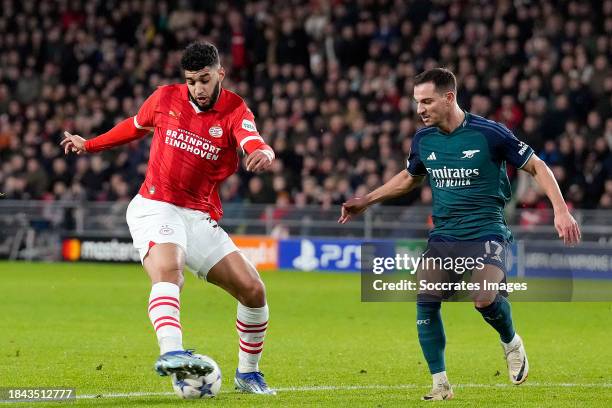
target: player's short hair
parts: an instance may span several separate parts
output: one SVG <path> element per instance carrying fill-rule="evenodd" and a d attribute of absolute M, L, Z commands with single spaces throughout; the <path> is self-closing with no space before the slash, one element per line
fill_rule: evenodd
<path fill-rule="evenodd" d="M 220 60 L 218 50 L 212 43 L 206 42 L 200 42 L 196 41 L 189 44 L 185 49 L 181 58 L 181 65 L 184 71 L 198 71 L 207 67 L 216 68 L 220 66 Z"/>
<path fill-rule="evenodd" d="M 447 92 L 451 91 L 456 93 L 456 88 L 457 88 L 455 75 L 449 70 L 445 68 L 435 68 L 419 73 L 415 78 L 414 86 L 430 82 L 433 83 L 437 92 Z"/>

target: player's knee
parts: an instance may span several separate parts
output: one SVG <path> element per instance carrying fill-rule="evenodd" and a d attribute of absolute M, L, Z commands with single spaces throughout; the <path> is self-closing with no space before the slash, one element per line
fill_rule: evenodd
<path fill-rule="evenodd" d="M 170 282 L 182 287 L 183 281 L 184 254 L 180 248 L 173 244 L 157 244 L 152 247 L 144 259 L 143 264 L 153 283 L 162 282 Z"/>
<path fill-rule="evenodd" d="M 472 294 L 472 298 L 474 306 L 478 309 L 487 307 L 493 303 L 496 299 L 498 293 L 492 292 L 477 292 Z"/>
<path fill-rule="evenodd" d="M 181 290 L 184 283 L 183 273 L 179 270 L 163 270 L 151 276 L 152 283 L 164 282 L 168 282 L 176 284 Z"/>
<path fill-rule="evenodd" d="M 493 302 L 494 301 L 486 300 L 475 300 L 474 303 L 474 305 L 477 309 L 484 308 L 492 304 Z"/>
<path fill-rule="evenodd" d="M 170 262 L 164 262 L 150 265 L 147 269 L 149 273 L 152 283 L 165 282 L 170 282 L 175 284 L 182 288 L 184 281 L 184 279 L 181 266 L 179 264 Z"/>
<path fill-rule="evenodd" d="M 258 279 L 252 279 L 244 285 L 239 294 L 239 300 L 242 305 L 249 307 L 263 307 L 266 303 L 265 287 L 262 281 Z"/>

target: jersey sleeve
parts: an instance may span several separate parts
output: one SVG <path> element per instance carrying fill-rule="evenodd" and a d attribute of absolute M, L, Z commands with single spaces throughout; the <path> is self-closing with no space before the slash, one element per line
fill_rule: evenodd
<path fill-rule="evenodd" d="M 158 108 L 160 95 L 160 88 L 159 88 L 151 94 L 143 103 L 140 108 L 138 112 L 134 117 L 134 125 L 139 129 L 144 129 L 151 128 L 155 127 L 155 112 Z"/>
<path fill-rule="evenodd" d="M 504 160 L 515 167 L 522 168 L 527 162 L 534 152 L 530 146 L 516 138 L 516 136 L 508 129 L 504 126 L 500 125 L 492 132 L 491 131 L 495 156 L 500 160 Z"/>
<path fill-rule="evenodd" d="M 85 142 L 85 150 L 92 153 L 101 151 L 125 144 L 138 139 L 149 133 L 149 129 L 140 129 L 136 127 L 133 118 L 128 118 L 119 123 L 107 132 Z"/>
<path fill-rule="evenodd" d="M 420 135 L 416 134 L 413 138 L 410 151 L 409 156 L 407 160 L 407 170 L 410 175 L 415 176 L 423 176 L 427 175 L 427 171 L 420 157 L 420 150 L 419 145 Z"/>
<path fill-rule="evenodd" d="M 257 130 L 254 116 L 251 110 L 243 103 L 241 107 L 236 112 L 232 119 L 232 133 L 237 145 L 248 154 L 249 154 L 267 144 L 265 142 Z"/>

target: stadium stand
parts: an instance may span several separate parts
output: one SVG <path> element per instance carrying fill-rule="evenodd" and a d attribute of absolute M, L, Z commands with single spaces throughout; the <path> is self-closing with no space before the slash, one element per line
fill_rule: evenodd
<path fill-rule="evenodd" d="M 568 202 L 575 208 L 612 209 L 612 71 L 609 58 L 612 46 L 612 1 L 387 1 L 253 1 L 231 2 L 167 1 L 3 1 L 0 10 L 0 190 L 7 199 L 130 201 L 145 173 L 150 137 L 101 155 L 65 158 L 58 147 L 63 129 L 89 138 L 110 128 L 117 121 L 135 114 L 142 101 L 159 85 L 182 81 L 179 60 L 181 51 L 191 40 L 208 39 L 219 46 L 229 77 L 223 85 L 243 96 L 255 114 L 260 132 L 275 149 L 278 159 L 272 173 L 252 176 L 243 170 L 229 179 L 222 188 L 223 202 L 276 203 L 280 207 L 317 204 L 329 209 L 351 196 L 372 189 L 403 168 L 415 130 L 421 126 L 411 97 L 413 76 L 427 68 L 445 65 L 458 75 L 460 105 L 467 110 L 505 123 L 518 137 L 529 143 L 554 171 Z M 513 169 L 508 170 L 516 186 L 515 207 L 546 208 L 546 198 Z M 432 199 L 428 187 L 387 204 L 426 204 Z"/>

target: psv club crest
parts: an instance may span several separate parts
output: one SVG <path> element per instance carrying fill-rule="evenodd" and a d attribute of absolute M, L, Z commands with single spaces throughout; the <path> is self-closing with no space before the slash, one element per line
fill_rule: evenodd
<path fill-rule="evenodd" d="M 209 135 L 212 137 L 218 138 L 222 136 L 223 135 L 223 131 L 221 127 L 219 126 L 214 126 L 210 128 L 209 129 Z"/>

